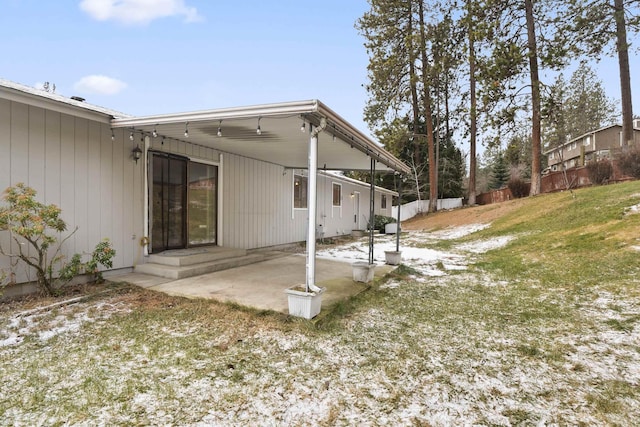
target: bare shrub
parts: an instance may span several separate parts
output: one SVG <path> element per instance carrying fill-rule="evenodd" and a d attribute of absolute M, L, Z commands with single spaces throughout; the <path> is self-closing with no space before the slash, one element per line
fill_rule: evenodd
<path fill-rule="evenodd" d="M 618 165 L 621 171 L 624 175 L 632 177 L 640 180 L 640 147 L 636 147 L 628 151 L 622 153 L 618 158 Z"/>
<path fill-rule="evenodd" d="M 609 181 L 613 174 L 613 167 L 611 161 L 607 159 L 601 159 L 601 160 L 589 162 L 586 166 L 587 168 L 589 178 L 592 183 L 596 185 L 601 185 Z"/>
<path fill-rule="evenodd" d="M 507 185 L 511 193 L 514 198 L 521 198 L 527 196 L 529 192 L 529 186 L 525 181 L 520 178 L 512 178 L 508 181 Z"/>

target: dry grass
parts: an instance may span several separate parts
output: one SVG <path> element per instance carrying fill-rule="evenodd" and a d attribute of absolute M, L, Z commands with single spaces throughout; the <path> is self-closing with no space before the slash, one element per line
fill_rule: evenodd
<path fill-rule="evenodd" d="M 640 306 L 638 250 L 633 249 L 640 229 L 640 215 L 625 215 L 627 207 L 640 203 L 640 182 L 576 191 L 576 200 L 566 193 L 510 202 L 501 206 L 475 208 L 432 215 L 439 218 L 424 227 L 440 228 L 493 216 L 493 226 L 443 244 L 435 232 L 420 245 L 465 256 L 471 266 L 466 270 L 449 271 L 443 264 L 439 276 L 430 277 L 404 265 L 380 285 L 345 304 L 317 328 L 308 322 L 209 301 L 176 298 L 120 284 L 85 299 L 52 307 L 53 300 L 0 305 L 0 367 L 4 375 L 0 393 L 0 425 L 437 425 L 634 425 L 640 417 Z M 507 236 L 506 245 L 485 253 L 468 251 Z"/>

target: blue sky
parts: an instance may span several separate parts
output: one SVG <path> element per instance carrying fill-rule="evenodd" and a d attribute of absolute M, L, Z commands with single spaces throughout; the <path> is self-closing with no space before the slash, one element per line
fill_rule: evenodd
<path fill-rule="evenodd" d="M 3 41 L 3 53 L 0 58 L 0 77 L 30 86 L 47 81 L 55 84 L 57 93 L 67 96 L 76 95 L 85 97 L 88 102 L 134 115 L 144 115 L 299 100 L 319 99 L 362 130 L 366 130 L 361 118 L 366 98 L 365 92 L 367 57 L 362 40 L 353 24 L 368 8 L 366 0 L 329 0 L 314 2 L 286 0 L 270 1 L 139 0 L 135 1 L 85 0 L 0 0 L 0 37 Z M 114 3 L 142 4 L 141 10 L 116 10 L 109 14 L 108 5 Z M 106 76 L 115 81 L 94 80 L 94 87 L 77 85 L 86 76 Z M 126 21 L 127 17 L 140 17 L 138 21 Z M 145 9 L 145 4 L 156 3 Z"/>
<path fill-rule="evenodd" d="M 31 86 L 47 81 L 55 84 L 57 93 L 67 96 L 78 95 L 86 98 L 88 102 L 134 115 L 146 115 L 318 98 L 361 130 L 368 132 L 361 116 L 368 96 L 365 91 L 368 57 L 354 23 L 369 8 L 366 0 L 278 1 L 164 0 L 0 0 L 0 35 L 3 47 L 0 59 L 0 77 Z M 619 83 L 615 60 L 607 58 L 595 66 L 610 97 L 619 99 Z M 640 89 L 637 79 L 632 81 L 636 114 L 640 109 Z M 632 54 L 632 76 L 639 71 L 637 54 Z M 569 79 L 571 70 L 564 73 Z"/>

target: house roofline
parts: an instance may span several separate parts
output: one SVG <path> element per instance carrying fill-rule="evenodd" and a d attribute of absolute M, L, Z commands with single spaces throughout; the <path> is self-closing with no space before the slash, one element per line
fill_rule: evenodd
<path fill-rule="evenodd" d="M 0 96 L 11 101 L 19 102 L 32 105 L 66 114 L 98 121 L 105 123 L 109 123 L 112 118 L 119 117 L 130 117 L 120 112 L 70 98 L 54 93 L 24 85 L 0 78 Z"/>
<path fill-rule="evenodd" d="M 618 124 L 611 124 L 600 128 L 583 134 L 568 141 L 561 145 L 543 151 L 543 154 L 547 154 L 557 150 L 562 149 L 566 146 L 583 139 L 584 137 L 589 136 L 594 134 L 611 128 L 616 127 L 622 128 L 622 125 Z M 639 129 L 634 128 L 635 131 Z"/>
<path fill-rule="evenodd" d="M 349 183 L 363 187 L 370 188 L 370 184 L 366 183 L 366 182 L 355 179 L 341 175 L 328 171 L 319 171 L 319 173 L 332 179 L 336 179 L 336 180 L 344 182 Z M 390 190 L 386 188 L 378 186 L 374 186 L 375 190 L 384 193 L 394 196 L 399 196 L 397 191 Z"/>

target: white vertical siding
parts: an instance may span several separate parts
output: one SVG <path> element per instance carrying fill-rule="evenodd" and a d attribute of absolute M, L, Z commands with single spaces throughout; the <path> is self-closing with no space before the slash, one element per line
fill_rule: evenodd
<path fill-rule="evenodd" d="M 223 171 L 224 176 L 223 201 L 223 239 L 225 246 L 250 249 L 302 241 L 305 237 L 307 210 L 295 210 L 292 219 L 292 171 L 286 171 L 280 166 L 254 160 L 226 153 Z"/>
<path fill-rule="evenodd" d="M 132 235 L 142 236 L 142 198 L 141 164 L 136 165 L 129 157 L 131 151 L 130 142 L 121 131 L 116 131 L 116 141 L 111 141 L 111 130 L 104 117 L 101 122 L 98 115 L 95 121 L 68 115 L 15 101 L 0 99 L 0 191 L 21 181 L 37 190 L 37 199 L 43 203 L 59 205 L 62 210 L 62 217 L 68 225 L 68 232 L 79 229 L 65 245 L 64 253 L 68 256 L 74 253 L 89 253 L 102 238 L 110 238 L 117 254 L 113 268 L 131 267 L 135 261 L 138 240 L 131 240 Z M 15 270 L 17 282 L 29 279 L 22 266 Z M 0 268 L 8 268 L 8 259 L 0 256 Z M 7 243 L 7 235 L 3 233 L 2 244 Z"/>

